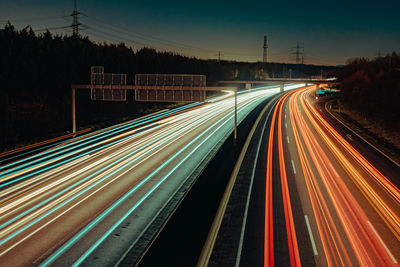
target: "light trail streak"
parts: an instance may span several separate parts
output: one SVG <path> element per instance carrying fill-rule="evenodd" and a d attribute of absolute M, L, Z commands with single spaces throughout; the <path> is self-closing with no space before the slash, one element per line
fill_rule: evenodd
<path fill-rule="evenodd" d="M 284 210 L 286 227 L 288 243 L 289 253 L 290 260 L 291 266 L 301 266 L 300 256 L 294 222 L 289 190 L 287 179 L 285 160 L 284 153 L 283 145 L 282 120 L 283 104 L 290 95 L 294 93 L 294 91 L 285 95 L 279 107 L 278 124 L 278 138 L 279 168 L 281 181 L 283 204 L 284 202 Z M 287 141 L 289 145 L 289 138 L 287 135 Z"/>
<path fill-rule="evenodd" d="M 104 148 L 95 152 L 92 151 L 84 156 L 77 159 L 67 164 L 64 164 L 57 168 L 31 178 L 18 184 L 14 186 L 3 190 L 3 196 L 14 194 L 13 196 L 4 201 L 0 203 L 0 214 L 2 211 L 2 206 L 9 202 L 18 198 L 44 185 L 44 183 L 54 182 L 53 186 L 54 186 L 64 179 L 60 178 L 56 175 L 61 174 L 68 174 L 70 167 L 75 167 L 86 168 L 85 166 L 89 165 L 90 162 L 86 162 L 86 159 L 91 158 L 95 158 L 99 156 L 104 156 L 104 155 L 116 157 L 117 156 L 126 150 L 138 148 L 142 144 L 154 140 L 158 136 L 155 134 L 153 134 L 140 140 L 132 145 L 125 145 L 132 141 L 132 138 L 125 138 L 119 141 L 108 147 Z M 50 180 L 43 183 L 38 187 L 35 185 L 42 180 L 46 180 L 48 177 Z M 141 131 L 135 138 L 148 133 L 146 131 Z M 123 147 L 118 150 L 118 153 L 114 153 L 111 155 L 114 150 L 118 148 L 118 146 Z M 160 130 L 158 134 L 168 131 L 168 130 Z M 74 175 L 78 173 L 70 172 Z M 32 188 L 30 185 L 33 184 Z M 84 164 L 79 164 L 82 162 Z M 154 129 L 150 129 L 149 131 Z"/>
<path fill-rule="evenodd" d="M 127 141 L 131 141 L 130 138 L 124 139 L 118 143 L 101 151 L 95 152 L 100 156 L 104 157 L 106 155 L 110 157 L 112 156 L 115 157 L 127 150 L 132 149 L 137 149 L 142 143 L 154 141 L 157 136 L 156 134 L 152 134 L 147 139 L 146 137 L 131 145 L 126 146 L 124 145 Z M 10 194 L 9 190 L 10 191 L 20 192 L 22 189 L 27 187 L 27 185 L 36 183 L 37 182 L 48 177 L 52 177 L 56 175 L 57 171 L 52 171 L 45 174 L 37 176 L 33 179 L 29 179 L 28 181 L 21 184 L 15 186 L 9 189 L 3 190 L 4 194 Z M 69 167 L 69 165 L 73 165 L 85 168 L 84 165 L 78 165 L 80 161 L 84 160 L 89 158 L 89 154 L 86 154 L 85 156 L 77 160 L 71 164 L 65 164 L 59 169 L 64 171 L 66 174 L 66 167 Z M 118 144 L 123 147 L 118 150 L 114 155 L 110 155 L 112 151 L 108 150 L 114 147 Z M 54 186 L 60 183 L 66 179 L 61 179 L 53 178 L 54 182 L 53 186 Z M 158 132 L 159 135 L 168 131 L 168 130 L 162 130 Z M 7 201 L 0 203 L 0 207 L 10 201 L 8 199 Z M 14 200 L 24 194 L 20 194 L 12 198 Z M 93 153 L 94 152 L 90 153 L 92 157 L 97 156 Z M 145 134 L 147 133 L 144 131 L 138 135 Z M 77 174 L 76 172 L 72 173 L 72 177 Z M 0 213 L 2 212 L 2 208 L 0 208 Z M 85 165 L 89 165 L 86 162 Z"/>
<path fill-rule="evenodd" d="M 0 173 L 0 178 L 6 175 L 28 166 L 36 163 L 64 153 L 72 151 L 77 148 L 85 146 L 89 144 L 100 140 L 104 138 L 126 130 L 132 127 L 136 127 L 167 116 L 173 114 L 189 109 L 200 104 L 198 103 L 194 103 L 185 106 L 177 108 L 171 111 L 167 111 L 160 114 L 150 116 L 150 117 L 138 120 L 121 126 L 113 127 L 106 131 L 95 134 L 88 134 L 78 138 L 79 140 L 69 143 L 68 141 L 62 146 L 46 151 L 40 153 L 17 161 L 12 163 L 7 164 L 3 166 L 0 166 L 0 170 L 7 169 Z M 10 169 L 8 168 L 17 165 L 19 166 Z M 24 162 L 28 163 L 20 164 Z"/>
<path fill-rule="evenodd" d="M 115 146 L 118 145 L 122 147 L 123 144 L 127 142 L 131 142 L 133 138 L 136 138 L 144 134 L 147 134 L 148 131 L 154 131 L 158 129 L 157 126 L 160 126 L 160 123 L 158 122 L 155 127 L 150 127 L 147 125 L 137 130 L 138 133 L 133 136 L 127 137 L 111 143 L 108 146 L 100 147 L 90 151 L 87 151 L 84 153 L 67 161 L 61 162 L 55 165 L 57 166 L 61 166 L 60 169 L 65 170 L 66 164 L 67 162 L 71 162 L 74 160 L 80 161 L 84 157 L 89 155 L 93 156 L 96 154 L 103 154 L 107 153 L 107 149 L 111 149 Z M 151 139 L 151 135 L 150 137 L 146 139 L 140 140 L 134 144 L 131 148 L 139 145 Z M 129 148 L 124 147 L 117 152 L 120 153 Z M 46 174 L 47 176 L 54 175 L 54 172 L 47 172 Z M 30 176 L 25 176 L 18 179 L 25 179 Z M 176 115 L 177 119 L 183 115 Z M 108 143 L 107 140 L 100 142 L 103 143 Z M 52 166 L 48 169 L 54 169 L 54 166 Z M 40 176 L 36 176 L 36 180 L 40 178 Z M 41 170 L 40 173 L 44 172 L 44 170 Z M 28 181 L 32 182 L 32 178 Z M 192 113 L 193 115 L 198 113 Z M 33 177 L 33 174 L 29 175 Z M 157 133 L 160 134 L 160 132 Z M 15 187 L 12 188 L 15 189 Z M 152 135 L 155 136 L 157 135 Z"/>
<path fill-rule="evenodd" d="M 299 126 L 296 128 L 295 119 L 299 116 L 296 106 L 295 101 L 290 101 L 289 109 L 291 114 L 290 118 L 294 133 L 298 153 L 307 188 L 317 224 L 321 240 L 325 253 L 328 266 L 352 266 L 350 259 L 344 245 L 341 237 L 333 220 L 330 210 L 327 205 L 320 188 L 318 187 L 317 182 L 312 169 L 310 163 L 307 159 L 306 152 L 300 139 L 298 127 L 303 127 L 304 122 L 299 120 Z M 297 113 L 292 113 L 295 109 Z"/>
<path fill-rule="evenodd" d="M 273 167 L 273 155 L 274 139 L 276 119 L 278 119 L 277 125 L 278 147 L 279 171 L 282 190 L 282 198 L 284 206 L 284 212 L 290 262 L 292 266 L 301 266 L 300 256 L 298 246 L 297 239 L 291 205 L 290 196 L 287 180 L 285 162 L 283 150 L 282 131 L 282 119 L 283 105 L 286 100 L 293 92 L 287 94 L 279 100 L 275 107 L 271 122 L 268 146 L 267 158 L 266 181 L 265 208 L 264 254 L 264 266 L 275 266 L 274 253 L 273 219 L 273 210 L 272 181 L 274 176 Z"/>
<path fill-rule="evenodd" d="M 233 110 L 221 119 L 208 128 L 206 131 L 204 131 L 184 147 L 165 162 L 141 182 L 144 182 L 150 179 L 166 165 L 181 153 L 197 141 L 201 137 L 215 126 L 219 125 L 216 129 L 203 140 L 196 148 L 191 150 L 187 156 L 181 161 L 149 191 L 146 194 L 138 203 L 134 206 L 116 223 L 88 250 L 72 265 L 77 266 L 89 256 L 104 240 L 107 237 L 138 207 L 146 198 L 168 178 L 173 172 L 211 136 L 216 132 L 223 126 L 227 123 L 226 118 L 233 115 Z M 90 230 L 107 215 L 115 208 L 120 204 L 128 197 L 137 190 L 137 187 L 134 187 L 119 200 L 116 202 L 114 204 L 80 232 L 76 235 L 68 242 L 51 256 L 43 263 L 43 266 L 46 266 L 56 259 L 59 255 L 63 253 L 70 247 L 80 238 Z"/>
<path fill-rule="evenodd" d="M 271 267 L 275 266 L 274 251 L 274 244 L 273 221 L 273 193 L 272 189 L 273 169 L 273 163 L 272 159 L 273 153 L 273 143 L 274 129 L 275 125 L 273 122 L 270 127 L 268 146 L 267 156 L 266 177 L 265 203 L 265 216 L 264 223 L 265 221 L 264 240 L 264 267 L 271 266 Z M 274 108 L 274 112 L 272 118 L 272 122 L 276 121 L 277 112 L 277 108 Z"/>
<path fill-rule="evenodd" d="M 340 233 L 335 223 L 335 217 L 339 220 L 341 229 L 345 232 L 344 239 L 351 245 L 351 251 L 355 256 L 357 263 L 363 266 L 376 266 L 377 263 L 392 266 L 397 262 L 385 244 L 369 225 L 369 219 L 352 193 L 330 161 L 332 161 L 316 139 L 321 138 L 346 172 L 349 173 L 349 177 L 356 185 L 397 237 L 399 226 L 399 220 L 397 214 L 372 186 L 367 181 L 367 177 L 373 176 L 386 192 L 396 200 L 399 191 L 353 148 L 329 125 L 312 105 L 307 97 L 307 93 L 297 91 L 289 100 L 289 113 L 298 154 L 314 214 L 328 266 L 341 265 L 349 266 L 353 264 Z M 334 215 L 327 206 L 333 205 Z M 361 174 L 360 167 L 364 170 L 366 174 Z M 328 195 L 324 194 L 321 189 L 321 185 Z M 358 167 L 351 161 L 358 163 Z M 314 175 L 314 168 L 318 172 Z M 342 151 L 347 151 L 346 156 Z M 397 212 L 399 202 L 397 201 Z"/>
<path fill-rule="evenodd" d="M 76 159 L 80 159 L 82 157 L 108 147 L 121 141 L 122 140 L 118 140 L 113 142 L 101 142 L 101 144 L 107 144 L 104 146 L 100 146 L 95 149 L 90 151 L 85 151 L 89 149 L 97 146 L 96 144 L 83 148 L 77 151 L 72 152 L 67 155 L 61 156 L 57 158 L 58 163 L 51 165 L 50 164 L 57 161 L 51 160 L 44 163 L 38 164 L 32 167 L 28 167 L 19 172 L 11 174 L 10 176 L 5 176 L 1 179 L 6 180 L 14 179 L 10 181 L 1 183 L 0 188 L 5 187 L 9 185 L 20 181 L 34 176 L 44 172 L 55 168 L 64 164 L 72 161 Z M 18 175 L 22 174 L 29 171 L 36 170 L 34 169 L 39 169 L 24 176 L 18 178 Z M 59 161 L 65 158 L 71 156 L 77 154 L 77 155 L 69 159 L 63 161 Z M 47 166 L 45 165 L 50 165 L 46 167 L 41 169 L 39 167 Z M 126 137 L 127 139 L 131 137 Z"/>
<path fill-rule="evenodd" d="M 1 251 L 0 256 L 1 256 L 8 252 L 27 239 L 32 236 L 36 233 L 44 228 L 51 223 L 52 223 L 57 219 L 66 214 L 71 210 L 95 194 L 99 192 L 117 180 L 122 176 L 136 167 L 141 163 L 152 156 L 160 151 L 162 149 L 159 149 L 148 156 L 144 159 L 128 169 L 121 174 L 115 177 L 104 185 L 97 189 L 75 204 L 71 207 L 59 214 L 55 217 L 34 231 L 29 233 L 29 234 L 2 252 Z M 90 229 L 99 222 L 102 220 L 100 219 L 95 219 L 90 225 Z M 135 192 L 139 188 L 141 184 L 144 184 L 143 180 L 139 185 L 135 186 Z M 75 198 L 83 193 L 78 191 L 76 192 L 80 192 L 76 195 L 71 195 Z M 80 186 L 86 191 L 88 190 L 88 186 Z M 71 198 L 66 202 L 62 203 L 63 206 L 69 202 L 73 199 Z M 105 171 L 105 175 L 109 173 L 114 169 L 112 169 Z M 63 196 L 64 199 L 67 199 L 67 196 Z M 90 186 L 91 188 L 98 184 Z M 177 135 L 175 133 L 174 137 Z"/>
<path fill-rule="evenodd" d="M 370 203 L 392 231 L 398 240 L 400 240 L 400 218 L 388 204 L 380 195 L 374 187 L 374 185 L 369 183 L 359 170 L 359 166 L 370 175 L 377 184 L 388 194 L 393 198 L 396 203 L 400 203 L 400 190 L 396 187 L 370 163 L 327 123 L 310 104 L 303 96 L 302 101 L 306 106 L 308 114 L 319 133 L 339 161 L 350 175 L 353 181 L 363 193 Z M 358 166 L 353 165 L 341 151 L 343 150 L 349 152 L 352 159 L 358 162 Z M 330 136 L 342 146 L 339 147 L 334 144 Z M 321 126 L 325 128 L 330 135 L 328 136 Z M 320 124 L 316 124 L 318 120 Z"/>
<path fill-rule="evenodd" d="M 90 247 L 76 262 L 74 262 L 73 266 L 77 266 L 81 264 L 103 241 L 137 208 L 150 194 L 156 190 L 159 186 L 197 150 L 202 145 L 216 132 L 227 123 L 226 118 L 227 117 L 233 114 L 233 111 L 225 116 L 199 135 L 184 147 L 180 150 L 183 151 L 188 148 L 215 126 L 220 125 L 215 129 L 199 144 L 193 149 L 177 164 L 149 191 L 146 194 L 137 204 L 133 207 L 118 221 L 99 239 L 97 240 L 95 244 Z M 152 177 L 166 165 L 177 157 L 181 153 L 179 152 L 170 158 L 162 165 L 148 176 L 144 180 L 150 179 Z M 129 192 L 122 198 L 128 197 L 133 192 Z M 102 214 L 106 215 L 110 212 L 108 210 Z M 58 252 L 53 255 L 57 256 Z M 46 266 L 46 262 L 45 262 L 43 266 Z M 116 204 L 120 201 L 118 201 L 114 204 Z M 69 243 L 65 244 L 69 246 Z"/>
<path fill-rule="evenodd" d="M 127 164 L 131 164 L 134 158 L 137 160 L 154 150 L 156 148 L 162 146 L 180 134 L 187 129 L 185 127 L 191 125 L 187 123 L 182 126 L 175 128 L 180 131 L 178 131 L 173 134 L 169 132 L 162 135 L 157 141 L 159 143 L 150 143 L 143 147 L 141 149 L 153 146 L 151 150 L 146 151 L 140 155 L 135 154 L 141 150 L 139 149 L 135 150 L 126 156 L 103 168 L 93 174 L 86 177 L 85 182 L 93 177 L 98 178 L 95 180 L 90 180 L 89 183 L 82 183 L 82 180 L 74 185 L 79 185 L 79 189 L 74 191 L 68 195 L 63 197 L 68 200 L 59 204 L 59 202 L 52 202 L 51 205 L 56 206 L 50 213 L 46 213 L 45 212 L 46 216 L 38 218 L 43 219 L 55 211 L 69 203 L 71 201 L 78 197 L 109 177 L 114 173 L 124 168 Z M 35 208 L 42 206 L 51 200 L 56 199 L 60 195 L 61 195 L 65 192 L 69 192 L 72 188 L 72 185 L 65 190 L 61 192 L 61 194 L 57 194 L 43 202 L 35 206 Z M 29 212 L 24 212 L 4 224 L 0 225 L 0 229 L 16 220 L 21 218 Z M 16 235 L 15 233 L 4 240 L 0 239 L 0 245 L 7 241 Z M 98 174 L 107 174 L 108 171 L 112 173 L 99 180 L 100 176 L 95 176 Z M 35 218 L 39 216 L 39 213 L 35 213 L 30 216 L 30 218 Z M 210 114 L 210 115 L 203 117 L 202 120 L 206 120 L 214 114 Z M 13 202 L 11 207 L 17 207 L 18 209 L 19 204 L 18 202 L 15 206 Z M 46 211 L 50 209 L 48 206 L 46 209 L 42 209 L 41 211 Z M 11 232 L 21 233 L 22 231 L 15 231 L 15 229 Z M 41 221 L 37 219 L 33 221 L 36 223 Z M 27 210 L 32 213 L 33 209 L 32 209 Z M 32 221 L 29 225 L 29 227 L 33 225 Z M 37 196 L 35 193 L 31 198 Z M 28 217 L 26 221 L 31 221 Z M 17 227 L 20 225 L 14 225 L 14 227 Z M 68 199 L 68 196 L 72 196 L 72 197 Z M 164 140 L 163 139 L 164 137 L 168 137 Z M 0 234 L 2 236 L 3 231 Z M 97 162 L 98 164 L 101 162 Z"/>
<path fill-rule="evenodd" d="M 93 210 L 87 210 L 83 220 L 68 232 L 62 239 L 74 238 L 81 239 L 77 234 L 85 229 L 85 234 L 93 230 L 95 226 L 111 213 L 117 211 L 117 207 L 128 198 L 135 197 L 135 205 L 139 206 L 152 195 L 157 187 L 170 180 L 163 173 L 171 173 L 186 161 L 205 144 L 210 142 L 223 128 L 227 133 L 233 129 L 233 98 L 229 98 L 199 106 L 195 109 L 185 108 L 156 116 L 157 121 L 147 118 L 141 121 L 108 130 L 94 136 L 90 136 L 29 158 L 16 164 L 2 168 L 0 178 L 22 179 L 3 188 L 0 198 L 0 259 L 9 259 L 17 251 L 25 249 L 24 244 L 35 238 L 55 229 L 57 224 L 63 224 L 69 221 L 68 214 L 80 209 L 90 203 L 99 202 Z M 275 94 L 280 89 L 254 90 L 248 93 L 238 95 L 239 122 L 257 105 L 271 95 Z M 52 246 L 50 233 L 34 258 L 43 258 L 42 253 L 54 252 L 57 247 Z M 144 169 L 154 157 L 158 159 L 149 170 Z M 110 191 L 113 195 L 108 196 L 106 203 L 101 196 Z M 117 218 L 115 223 L 129 214 L 128 210 Z M 35 168 L 25 172 L 24 168 Z M 51 249 L 45 247 L 48 241 Z M 91 254 L 93 250 L 89 250 L 85 255 Z M 107 231 L 102 234 L 107 239 Z M 103 218 L 97 216 L 103 212 Z M 103 241 L 95 241 L 97 245 Z M 44 164 L 39 167 L 34 164 Z M 211 142 L 218 142 L 217 138 Z M 13 258 L 13 262 L 20 259 Z M 124 184 L 123 188 L 117 185 Z"/>

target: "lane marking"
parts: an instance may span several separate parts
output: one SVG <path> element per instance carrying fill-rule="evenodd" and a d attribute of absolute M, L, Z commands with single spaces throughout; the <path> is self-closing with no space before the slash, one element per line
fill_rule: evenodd
<path fill-rule="evenodd" d="M 345 135 L 350 139 L 348 140 L 354 141 L 351 136 L 350 134 Z"/>
<path fill-rule="evenodd" d="M 296 174 L 296 170 L 295 167 L 294 162 L 292 159 L 291 161 L 294 173 L 295 174 Z"/>
<path fill-rule="evenodd" d="M 287 123 L 285 123 L 285 128 L 287 128 Z"/>
<path fill-rule="evenodd" d="M 305 215 L 305 219 L 306 223 L 310 238 L 312 245 L 313 251 L 315 256 L 318 255 L 317 249 L 316 246 L 312 232 L 310 225 L 309 220 L 307 215 Z"/>
<path fill-rule="evenodd" d="M 289 136 L 287 136 L 287 142 L 289 145 Z"/>
<path fill-rule="evenodd" d="M 367 221 L 367 222 L 373 231 L 376 236 L 377 236 L 383 247 L 384 247 L 386 251 L 389 255 L 394 263 L 396 264 L 398 263 L 396 259 L 395 259 L 393 255 L 390 251 L 389 249 L 384 242 L 370 221 Z"/>

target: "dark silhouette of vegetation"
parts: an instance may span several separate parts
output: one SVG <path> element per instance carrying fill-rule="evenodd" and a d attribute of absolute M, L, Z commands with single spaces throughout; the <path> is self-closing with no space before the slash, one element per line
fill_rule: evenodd
<path fill-rule="evenodd" d="M 0 29 L 0 123 L 0 150 L 12 147 L 18 144 L 40 140 L 64 133 L 71 128 L 71 84 L 85 84 L 90 82 L 90 67 L 94 65 L 104 66 L 107 73 L 128 73 L 128 84 L 133 84 L 134 74 L 139 73 L 176 73 L 205 74 L 209 84 L 222 79 L 248 79 L 268 77 L 288 77 L 291 68 L 293 77 L 319 75 L 321 68 L 325 73 L 337 69 L 333 67 L 271 63 L 267 64 L 209 60 L 201 60 L 167 52 L 158 52 L 153 49 L 146 48 L 135 51 L 123 44 L 98 44 L 91 41 L 86 37 L 79 37 L 52 35 L 49 31 L 36 36 L 30 27 L 18 31 L 9 22 L 4 29 Z M 77 116 L 78 128 L 100 123 L 104 126 L 143 114 L 149 111 L 162 108 L 166 104 L 143 103 L 134 101 L 132 92 L 128 92 L 128 102 L 109 102 L 91 101 L 89 90 L 80 90 L 77 94 Z"/>
<path fill-rule="evenodd" d="M 342 105 L 353 111 L 357 111 L 368 117 L 368 119 L 380 122 L 383 127 L 400 130 L 400 55 L 394 53 L 381 57 L 370 60 L 364 58 L 360 58 L 349 60 L 348 64 L 344 67 L 339 76 L 342 92 L 340 101 Z"/>

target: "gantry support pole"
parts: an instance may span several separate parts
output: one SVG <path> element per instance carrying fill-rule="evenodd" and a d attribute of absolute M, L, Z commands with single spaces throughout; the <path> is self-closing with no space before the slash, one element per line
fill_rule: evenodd
<path fill-rule="evenodd" d="M 75 87 L 72 87 L 72 129 L 73 133 L 76 133 L 76 108 L 75 91 Z"/>
<path fill-rule="evenodd" d="M 283 92 L 284 90 L 284 83 L 280 83 L 280 92 Z"/>

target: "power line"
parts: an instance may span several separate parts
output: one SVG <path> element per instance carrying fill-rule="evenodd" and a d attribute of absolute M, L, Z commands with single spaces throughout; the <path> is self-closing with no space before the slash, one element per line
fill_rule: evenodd
<path fill-rule="evenodd" d="M 1 24 L 11 22 L 15 22 L 19 23 L 24 22 L 44 21 L 45 20 L 59 19 L 61 17 L 59 16 L 46 16 L 42 17 L 34 17 L 21 19 L 5 20 L 0 20 L 0 22 Z"/>
<path fill-rule="evenodd" d="M 113 33 L 106 32 L 106 29 L 100 30 L 93 27 L 88 27 L 89 31 L 94 31 L 102 34 L 113 38 L 115 41 L 119 42 L 123 41 L 124 42 L 140 44 L 144 46 L 146 46 L 146 44 L 144 43 L 138 42 L 130 38 L 124 37 L 120 35 Z"/>
<path fill-rule="evenodd" d="M 150 45 L 148 44 L 136 41 L 130 37 L 126 37 L 115 33 L 115 32 L 111 33 L 107 32 L 108 30 L 103 27 L 102 30 L 92 27 L 88 27 L 87 32 L 89 32 L 93 37 L 93 35 L 99 37 L 100 37 L 111 42 L 121 42 L 126 43 L 139 44 L 143 46 L 144 47 L 157 50 L 161 52 L 163 52 L 178 53 L 159 46 Z M 183 55 L 182 56 L 190 57 L 192 56 L 180 52 L 179 54 Z"/>
<path fill-rule="evenodd" d="M 123 34 L 126 35 L 130 35 L 128 36 L 134 35 L 139 39 L 147 41 L 152 42 L 160 43 L 164 45 L 186 49 L 192 49 L 199 50 L 210 53 L 215 54 L 217 51 L 194 46 L 180 43 L 173 41 L 169 40 L 143 33 L 126 29 L 120 26 L 115 25 L 111 23 L 95 18 L 88 18 L 91 20 L 97 21 L 103 24 L 113 28 L 113 31 L 118 31 Z"/>
<path fill-rule="evenodd" d="M 51 30 L 67 30 L 68 28 L 72 29 L 72 36 L 79 36 L 80 31 L 89 29 L 91 33 L 96 32 L 96 36 L 101 35 L 104 39 L 109 40 L 108 36 L 109 36 L 118 41 L 122 40 L 152 48 L 157 48 L 157 50 L 167 50 L 167 49 L 157 46 L 152 45 L 151 43 L 157 43 L 165 46 L 179 48 L 179 50 L 198 51 L 209 53 L 210 55 L 218 53 L 219 60 L 221 61 L 222 51 L 213 50 L 177 42 L 157 37 L 147 34 L 125 29 L 119 25 L 118 26 L 95 18 L 91 18 L 78 10 L 76 0 L 74 0 L 73 12 L 67 16 L 56 16 L 32 18 L 32 20 L 41 20 L 57 18 L 61 18 L 65 19 L 68 17 L 72 17 L 72 24 L 62 26 L 38 29 L 33 30 L 36 32 Z M 225 55 L 252 57 L 258 57 L 254 54 L 237 53 L 229 51 L 223 51 Z M 91 24 L 95 24 L 96 26 L 84 24 L 79 20 L 85 17 L 91 20 Z M 100 25 L 92 21 L 97 21 L 102 24 Z M 180 51 L 174 53 L 186 54 Z M 137 39 L 143 40 L 144 42 L 137 41 Z M 134 41 L 131 37 L 134 36 Z"/>
<path fill-rule="evenodd" d="M 91 24 L 99 25 L 96 21 L 102 24 L 102 28 L 106 27 L 110 27 L 114 31 L 116 31 L 124 35 L 135 36 L 135 38 L 143 40 L 149 42 L 154 42 L 171 47 L 176 47 L 182 49 L 194 51 L 200 51 L 205 52 L 211 54 L 217 54 L 220 52 L 226 55 L 232 55 L 252 57 L 256 57 L 255 53 L 251 55 L 249 54 L 240 53 L 228 51 L 221 51 L 213 50 L 186 44 L 173 41 L 147 34 L 131 30 L 111 23 L 106 21 L 95 18 L 90 17 L 87 19 L 91 20 Z"/>
<path fill-rule="evenodd" d="M 129 38 L 131 38 L 131 36 L 136 35 L 131 32 L 124 31 L 123 29 L 115 27 L 111 25 L 102 25 L 95 23 L 91 22 L 89 26 L 92 29 L 96 28 L 93 26 L 96 25 L 96 27 L 102 28 L 102 30 L 108 30 L 112 31 L 115 36 L 116 34 L 114 33 L 119 33 L 120 35 L 121 36 L 129 36 Z M 135 41 L 138 39 L 144 40 L 150 42 L 154 42 L 173 47 L 177 47 L 177 46 L 181 48 L 182 47 L 174 44 L 170 44 L 165 42 L 159 41 L 155 41 L 151 39 L 147 38 L 141 37 L 136 36 L 134 41 L 133 39 L 131 39 L 130 40 L 135 43 L 145 45 L 149 45 L 147 44 L 139 41 Z M 125 37 L 121 37 L 121 40 L 122 39 L 126 39 Z"/>
<path fill-rule="evenodd" d="M 59 27 L 44 28 L 40 29 L 35 29 L 34 32 L 40 32 L 44 31 L 57 30 L 63 29 L 70 28 L 70 26 L 61 26 Z"/>

